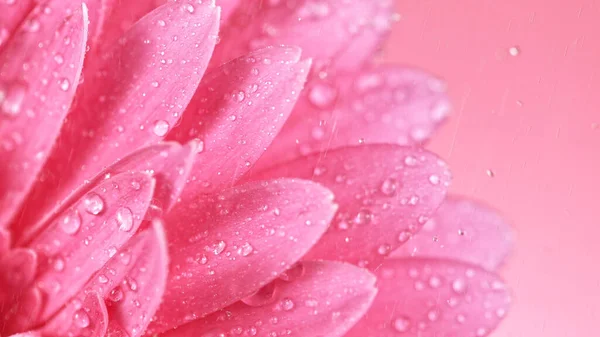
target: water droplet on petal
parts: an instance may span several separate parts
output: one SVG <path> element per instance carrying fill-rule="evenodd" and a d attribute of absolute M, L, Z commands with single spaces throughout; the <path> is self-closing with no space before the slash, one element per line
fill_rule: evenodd
<path fill-rule="evenodd" d="M 324 109 L 330 107 L 335 101 L 337 94 L 337 90 L 333 87 L 329 85 L 325 84 L 317 84 L 311 88 L 308 94 L 309 101 L 318 108 Z"/>
<path fill-rule="evenodd" d="M 271 303 L 275 300 L 276 296 L 276 288 L 274 283 L 269 283 L 255 293 L 240 300 L 247 305 L 254 307 L 259 307 L 267 305 Z"/>
<path fill-rule="evenodd" d="M 67 91 L 70 87 L 70 81 L 68 79 L 64 78 L 58 81 L 59 85 L 59 86 L 62 91 Z"/>
<path fill-rule="evenodd" d="M 74 210 L 70 210 L 62 219 L 60 222 L 60 226 L 64 233 L 72 235 L 75 234 L 79 229 L 81 225 L 81 218 L 78 212 Z"/>
<path fill-rule="evenodd" d="M 460 278 L 453 281 L 452 286 L 453 291 L 458 294 L 464 294 L 466 291 L 467 286 L 465 280 Z"/>
<path fill-rule="evenodd" d="M 18 84 L 13 84 L 4 88 L 0 83 L 0 104 L 1 110 L 4 114 L 12 117 L 16 116 L 20 113 L 24 98 L 25 98 L 26 88 L 24 85 Z"/>
<path fill-rule="evenodd" d="M 159 120 L 155 122 L 153 131 L 155 135 L 161 137 L 166 135 L 169 130 L 169 126 L 170 127 L 167 121 L 163 120 Z"/>
<path fill-rule="evenodd" d="M 240 248 L 239 247 L 237 251 L 239 255 L 246 256 L 250 255 L 253 251 L 253 249 L 254 249 L 250 243 L 246 242 Z"/>
<path fill-rule="evenodd" d="M 436 175 L 431 175 L 429 178 L 429 182 L 432 184 L 436 185 L 440 183 L 440 177 Z"/>
<path fill-rule="evenodd" d="M 103 211 L 104 207 L 104 202 L 100 196 L 98 194 L 91 192 L 85 196 L 84 201 L 85 210 L 89 213 L 93 215 L 97 215 L 101 213 Z"/>
<path fill-rule="evenodd" d="M 386 195 L 388 196 L 392 196 L 395 194 L 398 187 L 398 181 L 393 178 L 389 178 L 385 180 L 384 181 L 381 186 L 381 192 Z"/>
<path fill-rule="evenodd" d="M 520 53 L 520 48 L 517 46 L 511 46 L 508 51 L 510 55 L 514 57 L 519 55 Z"/>
<path fill-rule="evenodd" d="M 108 299 L 112 301 L 113 302 L 117 302 L 121 301 L 123 297 L 123 293 L 120 287 L 114 287 L 116 288 L 112 289 L 108 295 Z"/>
<path fill-rule="evenodd" d="M 130 209 L 126 207 L 122 207 L 117 210 L 116 214 L 117 222 L 119 226 L 119 230 L 127 232 L 131 230 L 133 226 L 133 215 Z"/>
<path fill-rule="evenodd" d="M 398 332 L 399 332 L 403 333 L 408 331 L 410 327 L 411 322 L 409 321 L 411 320 L 406 317 L 399 317 L 395 319 L 394 319 L 392 323 L 392 327 Z"/>
<path fill-rule="evenodd" d="M 281 308 L 285 311 L 289 311 L 293 309 L 295 306 L 294 302 L 290 299 L 288 298 L 284 298 L 281 302 L 280 304 Z"/>
<path fill-rule="evenodd" d="M 74 313 L 73 321 L 76 325 L 78 327 L 84 329 L 82 328 L 87 328 L 90 324 L 90 320 L 89 316 L 83 308 L 78 310 Z"/>

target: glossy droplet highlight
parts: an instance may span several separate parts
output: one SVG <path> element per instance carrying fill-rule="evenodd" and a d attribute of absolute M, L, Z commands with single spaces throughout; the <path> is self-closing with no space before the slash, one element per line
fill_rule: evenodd
<path fill-rule="evenodd" d="M 101 213 L 103 211 L 104 207 L 104 202 L 101 197 L 97 194 L 92 192 L 86 195 L 83 201 L 86 212 L 91 213 L 89 214 L 97 215 Z"/>
<path fill-rule="evenodd" d="M 130 209 L 126 207 L 122 207 L 117 210 L 116 215 L 117 222 L 119 227 L 119 230 L 127 232 L 131 230 L 133 226 L 133 215 Z"/>
<path fill-rule="evenodd" d="M 62 220 L 60 222 L 60 229 L 67 234 L 73 235 L 78 231 L 81 226 L 81 218 L 78 212 L 74 210 L 69 210 L 67 214 L 63 216 Z"/>
<path fill-rule="evenodd" d="M 82 328 L 87 328 L 90 324 L 90 320 L 89 316 L 83 308 L 78 310 L 74 313 L 73 322 L 77 327 Z"/>
<path fill-rule="evenodd" d="M 23 102 L 26 92 L 26 86 L 19 84 L 13 84 L 6 86 L 0 84 L 0 111 L 4 114 L 10 116 L 16 116 L 20 113 Z"/>
<path fill-rule="evenodd" d="M 392 321 L 392 326 L 395 331 L 403 333 L 408 331 L 410 327 L 410 321 L 408 318 L 404 317 L 398 317 Z"/>

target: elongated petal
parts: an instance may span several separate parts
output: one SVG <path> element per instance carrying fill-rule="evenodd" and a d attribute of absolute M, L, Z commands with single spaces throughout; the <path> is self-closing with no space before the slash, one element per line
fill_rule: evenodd
<path fill-rule="evenodd" d="M 186 189 L 198 191 L 211 192 L 228 185 L 234 184 L 264 152 L 274 139 L 289 115 L 303 87 L 310 65 L 308 61 L 299 62 L 301 51 L 294 47 L 272 47 L 260 50 L 235 60 L 207 74 L 183 117 L 181 125 L 174 129 L 167 138 L 181 142 L 196 138 L 201 142 L 201 151 L 192 170 L 192 180 Z"/>
<path fill-rule="evenodd" d="M 22 24 L 9 44 L 0 52 L 0 155 L 2 159 L 0 166 L 0 227 L 7 226 L 32 185 L 58 135 L 61 126 L 74 97 L 76 87 L 81 74 L 87 35 L 87 11 L 79 4 L 54 0 L 43 6 L 37 6 Z M 46 8 L 50 9 L 50 14 L 43 13 Z"/>
<path fill-rule="evenodd" d="M 365 144 L 383 143 L 405 145 L 416 145 L 427 141 L 446 118 L 450 108 L 449 100 L 446 94 L 444 82 L 421 70 L 399 66 L 388 65 L 370 67 L 357 74 L 333 76 L 323 80 L 313 77 L 280 134 L 259 162 L 258 166 L 264 167 L 275 162 L 283 161 L 313 152 L 325 151 L 343 146 Z"/>
<path fill-rule="evenodd" d="M 355 147 L 349 147 L 331 151 L 324 154 L 315 154 L 285 163 L 258 174 L 250 179 L 261 179 L 281 177 L 294 177 L 313 180 L 332 190 L 340 207 L 330 228 L 316 246 L 307 254 L 306 259 L 326 259 L 347 261 L 374 269 L 378 267 L 378 263 L 395 248 L 405 242 L 411 234 L 417 232 L 443 201 L 450 178 L 447 166 L 433 154 L 423 150 L 390 145 L 366 145 Z"/>
<path fill-rule="evenodd" d="M 21 333 L 11 335 L 10 337 L 41 337 L 41 335 L 39 332 L 35 331 L 31 331 L 27 332 Z"/>
<path fill-rule="evenodd" d="M 141 173 L 125 173 L 106 180 L 94 187 L 76 203 L 57 217 L 51 225 L 28 245 L 37 252 L 40 260 L 36 282 L 44 292 L 47 299 L 41 318 L 46 319 L 79 290 L 93 274 L 98 270 L 133 236 L 143 219 L 152 197 L 154 189 L 154 180 L 148 175 Z"/>
<path fill-rule="evenodd" d="M 83 300 L 75 299 L 71 301 L 49 322 L 41 329 L 44 336 L 61 337 L 105 337 L 109 320 L 106 306 L 102 297 L 98 294 L 94 292 L 90 292 L 83 297 Z"/>
<path fill-rule="evenodd" d="M 445 200 L 441 207 L 429 221 L 424 225 L 422 230 L 391 255 L 399 257 L 415 257 L 444 258 L 462 261 L 483 267 L 489 270 L 495 270 L 509 254 L 513 243 L 511 229 L 508 223 L 494 210 L 480 203 L 459 196 L 451 196 Z"/>
<path fill-rule="evenodd" d="M 363 0 L 349 1 L 327 0 L 322 1 L 300 0 L 266 1 L 251 0 L 242 2 L 222 31 L 222 42 L 217 46 L 211 65 L 217 65 L 256 49 L 271 45 L 287 44 L 299 46 L 305 51 L 304 57 L 314 58 L 317 65 L 325 65 L 331 62 L 337 68 L 344 70 L 353 70 L 370 58 L 379 45 L 383 36 L 387 35 L 391 27 L 392 9 L 393 2 L 387 0 Z"/>
<path fill-rule="evenodd" d="M 396 337 L 400 335 L 410 337 L 424 337 L 487 336 L 497 325 L 507 312 L 510 297 L 504 284 L 497 276 L 473 266 L 451 261 L 428 259 L 392 259 L 385 261 L 377 271 L 379 293 L 369 311 L 363 318 L 345 337 L 360 337 L 369 336 Z"/>
<path fill-rule="evenodd" d="M 368 309 L 377 292 L 374 286 L 375 280 L 374 276 L 365 270 L 346 264 L 322 261 L 322 262 L 303 262 L 303 274 L 289 282 L 278 280 L 274 282 L 272 297 L 269 302 L 258 305 L 250 305 L 240 302 L 202 319 L 197 320 L 165 334 L 166 337 L 217 336 L 229 334 L 230 330 L 234 334 L 262 337 L 285 335 L 301 337 L 313 337 L 317 336 L 340 337 L 353 326 Z"/>
<path fill-rule="evenodd" d="M 167 219 L 171 264 L 166 293 L 155 322 L 151 326 L 151 333 L 158 333 L 213 312 L 255 292 L 293 264 L 308 251 L 324 232 L 336 209 L 332 202 L 332 194 L 324 188 L 311 182 L 284 179 L 275 181 L 253 183 L 237 187 L 217 195 L 196 197 L 190 200 L 184 200 L 172 211 Z"/>
<path fill-rule="evenodd" d="M 132 27 L 111 52 L 105 55 L 102 66 L 87 78 L 81 90 L 82 94 L 75 109 L 62 129 L 60 137 L 38 183 L 28 198 L 26 207 L 35 207 L 36 212 L 25 212 L 19 219 L 22 224 L 34 223 L 54 206 L 53 202 L 64 199 L 87 179 L 91 179 L 105 168 L 135 150 L 161 141 L 168 129 L 176 123 L 190 100 L 202 76 L 213 48 L 218 27 L 218 11 L 214 6 L 205 3 L 200 5 L 167 4 L 150 13 Z"/>
<path fill-rule="evenodd" d="M 11 244 L 11 237 L 10 232 L 5 229 L 1 228 L 0 229 L 0 259 L 5 255 L 10 248 Z"/>
<path fill-rule="evenodd" d="M 0 51 L 1 51 L 13 34 L 17 29 L 22 21 L 27 15 L 34 5 L 34 0 L 22 0 L 18 1 L 12 0 L 7 0 L 0 3 Z"/>

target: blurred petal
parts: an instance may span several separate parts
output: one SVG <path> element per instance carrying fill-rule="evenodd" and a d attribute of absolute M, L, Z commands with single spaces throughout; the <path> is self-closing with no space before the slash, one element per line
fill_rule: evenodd
<path fill-rule="evenodd" d="M 36 282 L 43 291 L 47 300 L 42 315 L 42 319 L 47 319 L 81 288 L 92 275 L 98 270 L 133 236 L 143 219 L 152 197 L 154 189 L 154 180 L 144 173 L 125 173 L 103 181 L 92 189 L 76 203 L 66 210 L 43 232 L 36 236 L 28 246 L 36 251 L 40 260 Z"/>
<path fill-rule="evenodd" d="M 360 0 L 350 1 L 328 0 L 321 1 L 301 0 L 268 1 L 251 0 L 240 4 L 222 31 L 222 42 L 217 46 L 211 65 L 217 66 L 231 59 L 266 46 L 283 44 L 300 46 L 304 51 L 304 56 L 314 58 L 317 67 L 332 62 L 334 67 L 343 70 L 354 70 L 370 58 L 378 48 L 383 38 L 390 32 L 393 4 L 391 0 Z"/>
<path fill-rule="evenodd" d="M 192 180 L 186 190 L 211 192 L 235 183 L 264 152 L 271 143 L 287 119 L 303 87 L 310 65 L 309 61 L 299 62 L 301 51 L 294 47 L 269 47 L 239 58 L 208 73 L 204 78 L 193 100 L 182 119 L 182 123 L 169 134 L 168 139 L 184 142 L 197 137 L 201 143 L 201 151 L 192 170 Z"/>
<path fill-rule="evenodd" d="M 513 244 L 511 227 L 496 211 L 480 203 L 459 196 L 451 196 L 445 200 L 441 207 L 429 221 L 424 225 L 422 230 L 391 255 L 399 257 L 417 257 L 444 258 L 461 261 L 481 266 L 489 270 L 498 268 L 510 252 Z"/>
<path fill-rule="evenodd" d="M 220 309 L 255 292 L 293 264 L 308 251 L 324 232 L 336 209 L 332 202 L 332 193 L 319 185 L 305 181 L 286 179 L 274 181 L 254 183 L 243 185 L 213 196 L 197 196 L 190 200 L 184 199 L 167 218 L 171 264 L 167 289 L 156 320 L 151 326 L 151 333 L 162 332 Z"/>
<path fill-rule="evenodd" d="M 60 137 L 34 189 L 28 198 L 26 207 L 35 207 L 36 212 L 25 212 L 19 219 L 21 224 L 34 224 L 52 209 L 57 200 L 64 199 L 87 179 L 91 179 L 109 165 L 137 149 L 159 142 L 171 127 L 177 123 L 185 107 L 189 102 L 203 74 L 213 49 L 218 27 L 218 9 L 208 4 L 197 5 L 169 4 L 159 8 L 146 16 L 131 28 L 110 53 L 104 55 L 103 64 L 82 84 L 81 95 L 75 109 L 62 129 Z"/>
<path fill-rule="evenodd" d="M 259 173 L 249 179 L 262 179 L 282 177 L 293 177 L 313 180 L 332 190 L 340 207 L 331 226 L 325 235 L 305 257 L 305 259 L 326 259 L 346 261 L 374 269 L 391 251 L 405 242 L 411 235 L 419 230 L 430 215 L 434 213 L 444 199 L 451 175 L 445 163 L 432 154 L 423 150 L 392 145 L 366 145 L 355 147 L 348 147 L 308 156 L 283 164 Z"/>
<path fill-rule="evenodd" d="M 163 335 L 170 337 L 218 336 L 228 334 L 245 334 L 249 336 L 264 337 L 287 335 L 298 337 L 313 337 L 317 336 L 340 337 L 353 326 L 368 309 L 377 292 L 374 286 L 375 278 L 368 271 L 349 265 L 340 263 L 321 261 L 321 262 L 303 262 L 303 275 L 289 282 L 275 281 L 275 294 L 270 302 L 259 305 L 250 305 L 240 302 L 211 315 L 182 326 Z"/>
<path fill-rule="evenodd" d="M 0 229 L 0 259 L 5 255 L 10 248 L 11 244 L 11 236 L 10 232 L 5 229 L 1 228 Z"/>
<path fill-rule="evenodd" d="M 363 318 L 345 337 L 361 337 L 368 336 L 395 337 L 400 335 L 410 337 L 424 337 L 487 336 L 498 324 L 505 315 L 510 301 L 509 295 L 504 285 L 496 276 L 474 266 L 451 261 L 428 259 L 393 259 L 385 261 L 377 271 L 379 293 L 370 309 Z"/>
<path fill-rule="evenodd" d="M 1 51 L 23 20 L 34 6 L 34 0 L 24 0 L 14 1 L 7 0 L 0 3 L 0 51 Z"/>
<path fill-rule="evenodd" d="M 7 226 L 30 189 L 42 167 L 58 135 L 61 126 L 73 99 L 81 74 L 87 35 L 87 11 L 81 5 L 55 0 L 45 5 L 36 7 L 30 14 L 0 54 L 0 155 L 2 159 L 0 166 L 0 228 Z M 44 13 L 45 9 L 50 9 L 50 14 Z"/>
<path fill-rule="evenodd" d="M 450 105 L 443 81 L 423 71 L 412 68 L 390 65 L 369 67 L 356 74 L 335 76 L 322 80 L 313 77 L 280 134 L 257 165 L 262 167 L 313 152 L 321 152 L 347 145 L 383 143 L 406 145 L 416 145 L 427 141 L 444 121 L 450 110 Z"/>

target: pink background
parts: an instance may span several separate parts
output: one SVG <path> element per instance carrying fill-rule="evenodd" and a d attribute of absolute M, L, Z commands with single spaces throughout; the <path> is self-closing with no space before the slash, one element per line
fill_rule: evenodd
<path fill-rule="evenodd" d="M 455 109 L 450 123 L 443 128 L 430 147 L 449 161 L 455 174 L 453 190 L 485 200 L 503 211 L 514 225 L 518 234 L 515 253 L 502 273 L 514 289 L 516 300 L 510 315 L 493 337 L 542 337 L 595 336 L 600 315 L 600 139 L 600 0 L 398 0 L 400 19 L 384 54 L 384 60 L 412 64 L 432 71 L 447 79 Z M 508 49 L 517 46 L 520 54 L 512 57 Z M 495 172 L 493 177 L 488 176 L 487 169 Z"/>

